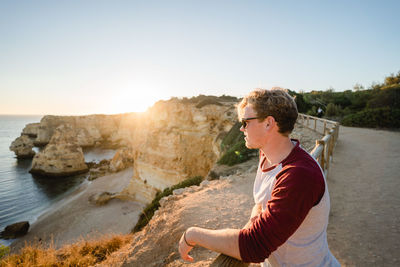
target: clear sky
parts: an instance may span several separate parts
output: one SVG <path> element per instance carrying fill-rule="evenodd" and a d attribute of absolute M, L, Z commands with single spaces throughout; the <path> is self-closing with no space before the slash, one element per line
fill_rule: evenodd
<path fill-rule="evenodd" d="M 352 89 L 356 83 L 369 87 L 374 82 L 382 82 L 385 76 L 400 71 L 400 1 L 283 1 L 245 1 L 193 0 L 171 1 L 120 1 L 82 0 L 78 1 L 2 0 L 0 4 L 0 114 L 73 114 L 114 113 L 142 111 L 157 100 L 202 94 L 243 96 L 254 88 L 278 86 L 298 91 L 325 90 L 332 87 L 337 91 Z"/>

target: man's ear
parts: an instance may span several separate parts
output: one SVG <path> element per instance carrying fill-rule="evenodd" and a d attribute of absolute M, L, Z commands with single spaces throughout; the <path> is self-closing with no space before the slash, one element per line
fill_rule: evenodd
<path fill-rule="evenodd" d="M 266 127 L 268 128 L 271 124 L 272 127 L 275 123 L 275 121 L 274 117 L 270 116 L 269 116 L 265 119 L 266 123 Z"/>

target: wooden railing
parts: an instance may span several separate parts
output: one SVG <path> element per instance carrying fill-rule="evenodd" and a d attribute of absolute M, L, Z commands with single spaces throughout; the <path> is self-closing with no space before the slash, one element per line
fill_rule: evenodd
<path fill-rule="evenodd" d="M 305 127 L 324 135 L 322 139 L 316 140 L 316 144 L 310 154 L 318 161 L 326 176 L 327 176 L 329 169 L 330 163 L 333 157 L 333 153 L 339 134 L 339 123 L 334 121 L 319 118 L 303 114 L 299 114 L 297 122 Z"/>

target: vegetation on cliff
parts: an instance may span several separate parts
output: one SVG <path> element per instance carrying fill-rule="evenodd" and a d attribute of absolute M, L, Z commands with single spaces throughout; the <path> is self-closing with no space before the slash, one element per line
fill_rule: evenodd
<path fill-rule="evenodd" d="M 400 128 L 400 70 L 396 75 L 392 74 L 386 77 L 383 83 L 376 83 L 367 89 L 360 85 L 354 86 L 353 90 L 348 90 L 341 92 L 334 92 L 333 88 L 325 91 L 314 91 L 306 93 L 298 93 L 290 91 L 291 95 L 296 96 L 296 101 L 299 112 L 314 116 L 318 116 L 317 111 L 320 106 L 324 112 L 324 117 L 337 120 L 346 126 L 369 127 L 374 128 L 378 127 L 385 128 Z"/>
<path fill-rule="evenodd" d="M 221 145 L 221 149 L 223 153 L 221 157 L 217 163 L 226 165 L 230 166 L 247 161 L 255 152 L 256 154 L 255 150 L 248 149 L 245 144 L 244 136 L 243 132 L 240 131 L 241 123 L 237 122 L 234 125 L 227 134 L 222 141 Z"/>
<path fill-rule="evenodd" d="M 190 98 L 184 97 L 183 98 L 179 100 L 184 103 L 193 103 L 198 104 L 208 102 L 214 104 L 220 102 L 237 102 L 240 100 L 236 97 L 232 96 L 228 96 L 224 95 L 220 96 L 204 95 L 200 94 L 200 95 L 193 97 Z"/>
<path fill-rule="evenodd" d="M 4 257 L 0 262 L 0 267 L 11 266 L 73 266 L 92 266 L 105 260 L 107 256 L 116 251 L 132 240 L 132 234 L 126 235 L 115 235 L 111 237 L 105 235 L 103 238 L 92 241 L 88 241 L 82 240 L 71 245 L 67 245 L 57 250 L 52 246 L 46 248 L 40 244 L 27 245 L 21 250 L 19 254 L 12 254 Z"/>
<path fill-rule="evenodd" d="M 177 184 L 170 187 L 166 188 L 161 192 L 158 192 L 152 202 L 145 207 L 137 223 L 133 229 L 132 230 L 133 233 L 137 232 L 143 229 L 143 227 L 147 225 L 149 223 L 155 212 L 160 206 L 160 205 L 159 201 L 164 197 L 171 195 L 175 189 L 183 188 L 188 187 L 194 185 L 199 185 L 203 179 L 204 178 L 200 176 L 196 176 L 187 179 Z"/>
<path fill-rule="evenodd" d="M 10 250 L 9 247 L 5 246 L 1 244 L 0 245 L 0 259 L 9 253 Z"/>

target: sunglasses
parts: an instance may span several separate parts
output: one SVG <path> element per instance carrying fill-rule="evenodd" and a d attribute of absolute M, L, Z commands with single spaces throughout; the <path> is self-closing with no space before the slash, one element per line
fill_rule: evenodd
<path fill-rule="evenodd" d="M 261 117 L 252 117 L 248 118 L 242 118 L 241 121 L 241 123 L 244 130 L 247 126 L 248 124 L 249 119 L 250 120 L 263 118 Z"/>

